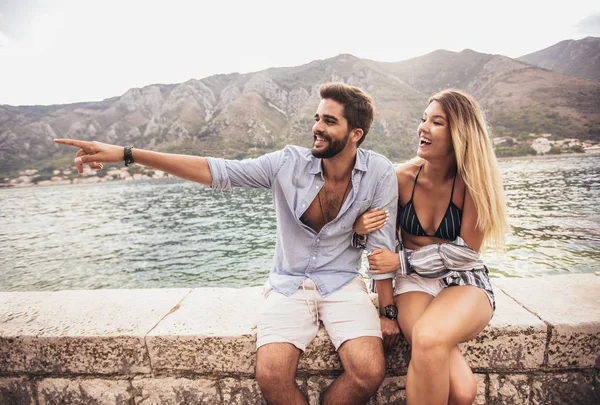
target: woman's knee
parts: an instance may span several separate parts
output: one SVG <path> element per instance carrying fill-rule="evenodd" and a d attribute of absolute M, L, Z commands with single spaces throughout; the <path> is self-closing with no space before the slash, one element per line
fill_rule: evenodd
<path fill-rule="evenodd" d="M 448 342 L 445 341 L 442 330 L 430 323 L 422 322 L 417 322 L 412 329 L 412 343 L 413 349 L 415 348 L 429 351 L 430 350 L 435 350 L 439 348 L 448 346 Z"/>
<path fill-rule="evenodd" d="M 412 357 L 432 359 L 435 358 L 449 356 L 451 348 L 454 346 L 444 335 L 443 331 L 434 325 L 422 322 L 417 322 L 412 330 L 412 340 L 411 344 L 412 350 Z"/>

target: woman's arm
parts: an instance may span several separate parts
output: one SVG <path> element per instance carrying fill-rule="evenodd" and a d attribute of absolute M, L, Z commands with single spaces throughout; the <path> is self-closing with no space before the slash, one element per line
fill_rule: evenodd
<path fill-rule="evenodd" d="M 386 223 L 389 217 L 389 212 L 386 210 L 382 210 L 378 208 L 372 208 L 367 211 L 356 219 L 353 228 L 355 233 L 363 236 L 382 228 Z"/>
<path fill-rule="evenodd" d="M 470 248 L 478 252 L 482 245 L 485 234 L 484 230 L 477 227 L 477 220 L 478 218 L 476 209 L 472 198 L 468 190 L 466 190 L 462 213 L 462 221 L 460 231 L 460 235 Z"/>
<path fill-rule="evenodd" d="M 369 274 L 384 274 L 393 272 L 400 268 L 400 263 L 399 254 L 391 251 L 387 249 L 376 249 L 368 254 L 369 268 Z"/>

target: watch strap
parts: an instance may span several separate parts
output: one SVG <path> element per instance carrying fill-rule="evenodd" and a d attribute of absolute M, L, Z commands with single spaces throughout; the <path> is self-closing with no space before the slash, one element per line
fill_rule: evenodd
<path fill-rule="evenodd" d="M 380 315 L 383 316 L 387 317 L 388 319 L 395 320 L 397 319 L 398 311 L 396 305 L 392 304 L 390 304 L 380 310 Z"/>
<path fill-rule="evenodd" d="M 125 166 L 128 166 L 134 163 L 134 161 L 132 151 L 133 147 L 131 146 L 125 146 L 124 149 L 124 162 Z"/>

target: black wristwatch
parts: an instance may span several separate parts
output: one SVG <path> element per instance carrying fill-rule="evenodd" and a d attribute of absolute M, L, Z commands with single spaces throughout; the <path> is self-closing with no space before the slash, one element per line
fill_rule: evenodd
<path fill-rule="evenodd" d="M 134 147 L 130 146 L 125 146 L 124 149 L 124 162 L 125 166 L 128 166 L 134 163 L 135 163 L 133 158 L 132 149 Z"/>
<path fill-rule="evenodd" d="M 392 320 L 396 320 L 398 315 L 398 310 L 396 306 L 396 305 L 391 304 L 389 305 L 388 305 L 382 310 L 380 312 L 381 315 L 387 317 L 387 318 Z"/>

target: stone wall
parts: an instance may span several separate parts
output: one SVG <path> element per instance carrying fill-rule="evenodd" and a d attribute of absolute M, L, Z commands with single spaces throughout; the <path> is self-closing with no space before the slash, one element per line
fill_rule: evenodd
<path fill-rule="evenodd" d="M 214 288 L 32 292 L 0 292 L 0 404 L 264 404 L 253 376 L 255 361 L 255 319 L 262 300 L 261 287 L 240 289 Z M 492 279 L 496 287 L 497 311 L 491 322 L 478 337 L 460 346 L 476 375 L 478 386 L 477 404 L 600 404 L 600 277 L 593 273 L 535 278 Z M 297 375 L 298 384 L 313 404 L 319 404 L 319 396 L 341 370 L 341 363 L 322 328 L 317 337 L 302 356 Z M 370 404 L 404 404 L 406 374 L 410 353 L 405 341 L 388 355 L 388 376 Z"/>

